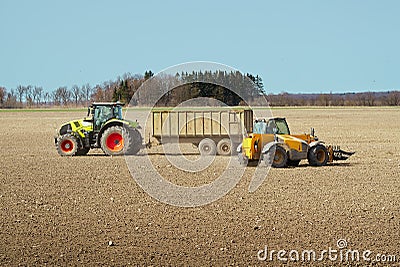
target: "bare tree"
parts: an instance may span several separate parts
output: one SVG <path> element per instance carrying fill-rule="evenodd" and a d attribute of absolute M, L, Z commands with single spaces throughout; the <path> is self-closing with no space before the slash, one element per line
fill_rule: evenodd
<path fill-rule="evenodd" d="M 51 92 L 51 98 L 54 106 L 55 105 L 60 105 L 61 101 L 60 95 L 58 93 L 58 89 Z"/>
<path fill-rule="evenodd" d="M 26 90 L 24 86 L 20 85 L 18 85 L 17 88 L 18 98 L 21 106 L 22 106 L 23 96 L 25 92 L 25 90 Z"/>
<path fill-rule="evenodd" d="M 43 97 L 44 105 L 47 106 L 47 105 L 51 100 L 51 96 L 49 92 L 45 92 Z"/>
<path fill-rule="evenodd" d="M 4 105 L 4 99 L 6 95 L 6 88 L 4 87 L 0 87 L 0 107 L 1 109 Z"/>
<path fill-rule="evenodd" d="M 400 92 L 398 91 L 392 91 L 394 92 L 390 92 L 386 98 L 386 104 L 390 106 L 396 106 L 400 105 Z"/>
<path fill-rule="evenodd" d="M 43 89 L 42 87 L 35 86 L 32 92 L 33 96 L 33 100 L 36 104 L 38 107 L 40 103 L 41 102 Z"/>
<path fill-rule="evenodd" d="M 11 89 L 11 90 L 7 95 L 7 96 L 4 106 L 7 108 L 16 108 L 17 106 L 17 98 L 13 89 Z"/>
<path fill-rule="evenodd" d="M 25 87 L 25 99 L 28 106 L 31 107 L 33 103 L 33 86 L 31 85 L 29 85 Z"/>
<path fill-rule="evenodd" d="M 80 98 L 81 91 L 79 87 L 77 85 L 73 85 L 72 88 L 72 95 L 74 99 L 76 107 L 77 105 L 78 107 L 78 102 Z"/>
<path fill-rule="evenodd" d="M 70 101 L 71 97 L 71 93 L 65 86 L 63 87 L 59 87 L 56 91 L 56 93 L 61 101 L 60 102 L 61 104 L 65 106 L 66 104 L 67 106 Z"/>
<path fill-rule="evenodd" d="M 91 88 L 89 84 L 87 84 L 82 86 L 81 90 L 85 98 L 86 104 L 88 106 L 91 99 L 92 95 L 94 91 L 93 88 Z"/>

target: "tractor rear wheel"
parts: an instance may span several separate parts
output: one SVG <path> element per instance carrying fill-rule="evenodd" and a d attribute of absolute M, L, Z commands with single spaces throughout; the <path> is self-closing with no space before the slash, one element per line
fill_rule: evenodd
<path fill-rule="evenodd" d="M 137 129 L 129 127 L 128 128 L 128 142 L 125 154 L 130 155 L 134 155 L 138 153 L 142 147 L 142 141 L 143 143 L 142 137 L 140 133 Z"/>
<path fill-rule="evenodd" d="M 225 138 L 221 140 L 220 140 L 217 145 L 217 153 L 220 155 L 227 156 L 231 155 L 232 151 L 232 143 L 230 139 L 229 138 Z"/>
<path fill-rule="evenodd" d="M 108 155 L 112 155 L 114 156 L 119 155 L 123 155 L 124 153 L 127 139 L 127 134 L 125 130 L 122 126 L 112 126 L 107 129 L 104 132 L 101 137 L 101 147 L 104 152 Z M 130 141 L 128 140 L 127 144 Z"/>
<path fill-rule="evenodd" d="M 315 166 L 324 166 L 327 164 L 328 160 L 328 153 L 327 149 L 324 145 L 320 145 L 320 144 L 311 148 L 308 153 L 308 160 L 310 165 Z"/>
<path fill-rule="evenodd" d="M 76 137 L 70 134 L 65 134 L 59 137 L 58 136 L 57 145 L 57 149 L 58 153 L 62 156 L 71 156 L 75 155 L 78 149 L 78 143 Z"/>
<path fill-rule="evenodd" d="M 128 126 L 122 126 L 116 125 L 118 126 L 112 126 L 106 129 L 102 135 L 100 143 L 101 143 L 101 147 L 106 154 L 114 156 L 121 155 L 132 155 L 136 154 L 140 151 L 142 143 L 142 138 L 140 134 L 137 129 L 132 128 Z"/>

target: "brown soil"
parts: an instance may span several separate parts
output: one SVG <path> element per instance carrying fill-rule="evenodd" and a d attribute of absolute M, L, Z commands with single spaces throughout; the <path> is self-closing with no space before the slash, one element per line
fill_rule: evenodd
<path fill-rule="evenodd" d="M 88 156 L 74 157 L 60 157 L 57 153 L 52 139 L 56 129 L 62 122 L 83 116 L 85 112 L 0 112 L 0 230 L 0 265 L 164 265 L 219 265 L 253 265 L 276 266 L 282 263 L 278 261 L 259 261 L 256 253 L 267 245 L 269 249 L 301 250 L 311 249 L 318 251 L 330 248 L 337 249 L 336 240 L 347 239 L 347 248 L 373 251 L 373 255 L 379 253 L 397 256 L 397 264 L 376 264 L 380 266 L 400 266 L 400 130 L 400 110 L 385 108 L 347 108 L 342 109 L 273 109 L 273 115 L 286 117 L 293 133 L 309 132 L 310 127 L 315 127 L 317 135 L 323 140 L 357 152 L 350 160 L 319 168 L 308 166 L 305 160 L 298 168 L 272 169 L 264 183 L 253 194 L 247 191 L 254 167 L 247 167 L 245 174 L 235 188 L 223 198 L 208 205 L 194 208 L 176 207 L 161 203 L 151 197 L 140 188 L 130 174 L 123 157 L 107 157 L 99 150 L 91 151 Z M 155 153 L 150 157 L 162 174 L 176 184 L 195 186 L 212 181 L 229 158 L 218 157 L 212 166 L 202 173 L 192 174 L 176 170 L 162 155 Z M 324 260 L 318 266 L 356 266 L 356 263 Z M 288 266 L 301 265 L 305 263 L 289 261 Z M 370 265 L 360 260 L 360 266 Z M 306 263 L 312 267 L 318 263 Z"/>

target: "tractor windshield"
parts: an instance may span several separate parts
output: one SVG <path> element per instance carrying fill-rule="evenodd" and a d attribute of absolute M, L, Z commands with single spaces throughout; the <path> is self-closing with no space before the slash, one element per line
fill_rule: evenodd
<path fill-rule="evenodd" d="M 257 120 L 254 122 L 253 133 L 260 134 L 275 134 L 273 133 L 280 134 L 290 134 L 290 132 L 287 124 L 285 119 L 271 119 L 267 122 L 263 119 L 261 120 Z"/>
<path fill-rule="evenodd" d="M 287 124 L 285 119 L 270 119 L 267 124 L 267 133 L 274 133 L 274 131 L 278 134 L 290 134 L 289 128 Z"/>

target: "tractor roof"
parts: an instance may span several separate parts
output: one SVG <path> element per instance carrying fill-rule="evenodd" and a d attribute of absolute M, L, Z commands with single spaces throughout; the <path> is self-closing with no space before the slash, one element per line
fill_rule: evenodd
<path fill-rule="evenodd" d="M 126 104 L 119 102 L 94 102 L 93 101 L 92 106 L 123 106 Z"/>

